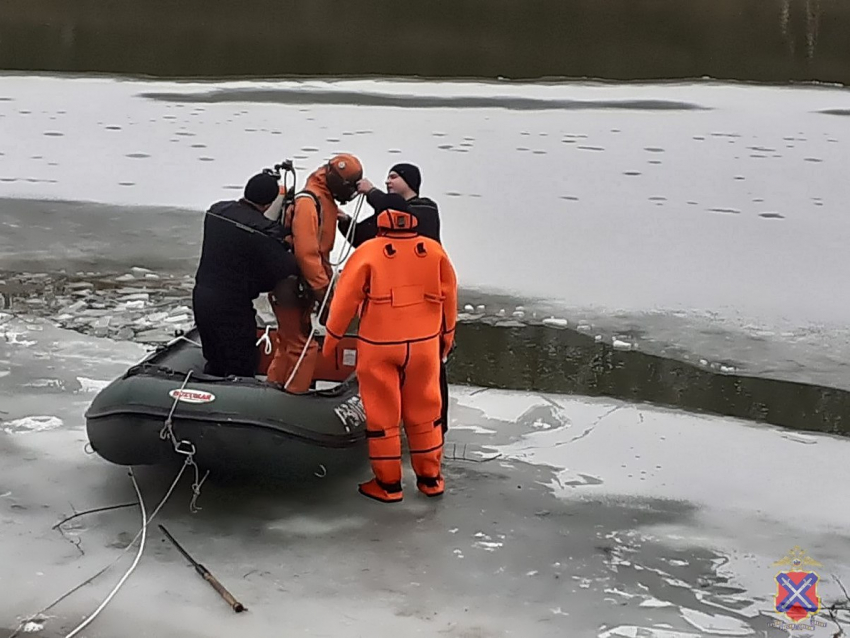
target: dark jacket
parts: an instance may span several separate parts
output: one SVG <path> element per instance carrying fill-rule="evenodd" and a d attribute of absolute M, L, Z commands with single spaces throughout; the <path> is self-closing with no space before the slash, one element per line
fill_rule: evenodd
<path fill-rule="evenodd" d="M 411 212 L 418 222 L 417 230 L 419 234 L 441 243 L 440 232 L 440 221 L 438 208 L 435 202 L 428 198 L 417 196 L 407 200 Z M 372 215 L 364 220 L 357 222 L 352 241 L 353 246 L 357 247 L 367 240 L 377 236 L 377 215 Z M 380 212 L 382 200 L 387 194 L 374 187 L 367 195 L 367 201 L 373 209 Z M 339 231 L 345 236 L 350 228 L 351 220 L 345 219 L 338 222 Z"/>
<path fill-rule="evenodd" d="M 216 291 L 225 298 L 238 302 L 251 302 L 261 293 L 271 291 L 279 280 L 298 273 L 294 256 L 282 242 L 285 230 L 279 223 L 265 218 L 261 212 L 243 200 L 217 202 L 205 215 L 201 256 L 196 275 L 196 286 Z"/>

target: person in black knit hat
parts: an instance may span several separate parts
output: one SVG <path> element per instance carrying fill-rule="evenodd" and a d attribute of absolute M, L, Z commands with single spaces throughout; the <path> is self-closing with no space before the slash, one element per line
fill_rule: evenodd
<path fill-rule="evenodd" d="M 417 233 L 441 243 L 439 207 L 432 199 L 419 196 L 422 181 L 420 169 L 415 165 L 408 163 L 399 163 L 391 167 L 386 180 L 387 194 L 380 190 L 367 179 L 361 179 L 357 185 L 358 192 L 366 195 L 367 201 L 376 212 L 384 210 L 383 201 L 390 193 L 401 195 L 407 202 L 410 212 L 417 220 Z M 356 224 L 351 242 L 355 248 L 378 234 L 377 215 L 373 215 Z M 443 433 L 448 429 L 448 388 L 445 361 L 441 361 L 440 370 L 440 382 L 442 398 L 442 412 L 441 416 Z M 347 236 L 353 219 L 341 210 L 338 217 L 338 227 L 343 236 Z"/>
<path fill-rule="evenodd" d="M 258 367 L 257 326 L 253 301 L 260 293 L 271 291 L 279 281 L 297 273 L 296 259 L 283 242 L 285 228 L 277 222 L 263 216 L 278 196 L 280 188 L 277 178 L 267 173 L 261 173 L 249 178 L 241 199 L 216 202 L 207 212 L 204 219 L 202 248 L 193 291 L 193 309 L 206 363 L 204 373 L 216 376 L 255 376 Z"/>
<path fill-rule="evenodd" d="M 431 199 L 419 195 L 422 180 L 420 170 L 417 166 L 407 163 L 398 163 L 390 169 L 385 183 L 388 193 L 400 194 L 407 202 L 413 215 L 417 218 L 419 234 L 440 242 L 440 220 L 437 204 Z M 373 215 L 357 223 L 353 235 L 352 242 L 355 247 L 377 235 L 377 216 Z M 375 211 L 380 211 L 383 199 L 387 194 L 377 188 L 367 179 L 361 179 L 357 185 L 358 192 L 366 195 L 367 201 Z M 350 229 L 351 217 L 341 212 L 338 218 L 338 227 L 344 237 Z"/>

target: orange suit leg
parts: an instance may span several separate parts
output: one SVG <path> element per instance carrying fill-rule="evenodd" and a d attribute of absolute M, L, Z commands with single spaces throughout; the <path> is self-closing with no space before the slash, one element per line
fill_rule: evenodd
<path fill-rule="evenodd" d="M 443 434 L 441 424 L 442 400 L 440 381 L 440 344 L 438 339 L 431 339 L 427 341 L 414 342 L 409 345 L 409 352 L 403 374 L 403 382 L 401 387 L 402 403 L 402 416 L 408 440 L 412 465 L 417 478 L 417 487 L 428 496 L 437 496 L 443 493 L 444 485 L 441 469 L 443 449 Z"/>
<path fill-rule="evenodd" d="M 400 431 L 401 411 L 400 368 L 404 361 L 406 350 L 405 345 L 375 345 L 361 340 L 358 344 L 357 371 L 360 394 L 367 421 L 366 431 L 370 462 L 377 483 L 369 494 L 362 489 L 370 484 L 361 485 L 361 492 L 379 500 L 388 500 L 385 493 L 398 494 L 393 500 L 401 500 L 402 461 Z"/>
<path fill-rule="evenodd" d="M 312 329 L 305 322 L 305 313 L 301 308 L 272 305 L 278 324 L 277 332 L 273 335 L 274 356 L 267 373 L 267 381 L 284 385 L 288 380 L 300 357 Z M 311 386 L 318 357 L 318 343 L 313 339 L 291 382 L 286 388 L 289 392 L 298 393 L 306 392 Z"/>

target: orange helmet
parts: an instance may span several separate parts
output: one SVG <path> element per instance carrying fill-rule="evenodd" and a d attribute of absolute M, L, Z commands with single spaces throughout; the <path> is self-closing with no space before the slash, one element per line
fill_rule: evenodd
<path fill-rule="evenodd" d="M 351 154 L 339 154 L 330 159 L 327 165 L 327 185 L 333 196 L 341 203 L 345 203 L 351 200 L 356 192 L 356 185 L 363 175 L 363 168 L 359 159 Z"/>

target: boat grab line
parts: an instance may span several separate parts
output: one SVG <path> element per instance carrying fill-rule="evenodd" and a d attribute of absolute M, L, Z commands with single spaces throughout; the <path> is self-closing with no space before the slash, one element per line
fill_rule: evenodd
<path fill-rule="evenodd" d="M 168 415 L 160 432 L 160 440 L 171 440 L 175 453 L 186 456 L 184 467 L 188 465 L 192 466 L 194 473 L 194 480 L 191 487 L 193 494 L 189 507 L 192 513 L 197 513 L 201 508 L 197 506 L 197 501 L 200 496 L 201 487 L 209 475 L 209 470 L 205 473 L 204 478 L 200 479 L 200 470 L 194 460 L 196 449 L 191 441 L 184 439 L 178 441 L 173 431 L 173 416 L 181 396 L 194 371 L 190 370 L 186 375 L 180 390 L 176 395 Z"/>

